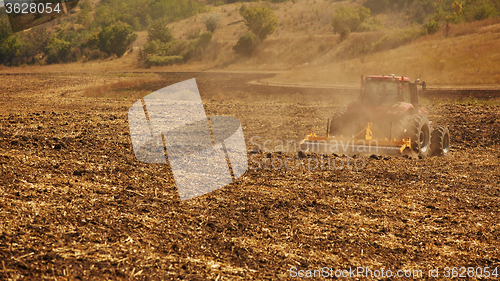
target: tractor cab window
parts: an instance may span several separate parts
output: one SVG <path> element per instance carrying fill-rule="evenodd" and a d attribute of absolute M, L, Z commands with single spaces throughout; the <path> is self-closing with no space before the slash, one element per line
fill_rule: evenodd
<path fill-rule="evenodd" d="M 404 82 L 403 87 L 403 101 L 409 103 L 411 103 L 411 98 L 410 87 L 410 83 L 408 82 Z"/>
<path fill-rule="evenodd" d="M 378 97 L 373 88 L 373 83 L 366 83 L 364 86 L 364 99 L 370 101 L 378 99 Z"/>
<path fill-rule="evenodd" d="M 370 101 L 380 101 L 378 102 L 390 101 L 392 102 L 398 98 L 399 89 L 398 85 L 400 84 L 393 80 L 367 80 L 364 86 L 364 96 L 365 100 Z"/>

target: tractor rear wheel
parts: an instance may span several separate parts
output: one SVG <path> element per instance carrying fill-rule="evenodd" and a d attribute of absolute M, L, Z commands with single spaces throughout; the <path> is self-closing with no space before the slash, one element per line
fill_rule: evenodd
<path fill-rule="evenodd" d="M 337 112 L 331 117 L 330 122 L 329 135 L 338 137 L 341 135 L 348 136 L 347 131 L 346 133 L 346 128 L 348 128 L 349 119 L 346 110 L 341 110 Z"/>
<path fill-rule="evenodd" d="M 446 126 L 440 125 L 433 130 L 431 138 L 431 155 L 434 156 L 440 156 L 444 157 L 448 155 L 450 148 L 450 135 L 449 130 Z"/>
<path fill-rule="evenodd" d="M 429 121 L 425 115 L 416 114 L 408 117 L 404 120 L 406 124 L 405 126 L 405 130 L 403 133 L 403 138 L 411 138 L 411 149 L 421 157 L 425 157 L 429 156 L 431 149 L 431 129 Z"/>

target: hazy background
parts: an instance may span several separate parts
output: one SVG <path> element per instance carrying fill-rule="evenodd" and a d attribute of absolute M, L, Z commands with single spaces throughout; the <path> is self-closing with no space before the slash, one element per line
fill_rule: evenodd
<path fill-rule="evenodd" d="M 231 1 L 145 0 L 144 5 L 132 0 L 82 0 L 68 14 L 44 24 L 17 34 L 0 33 L 0 64 L 10 68 L 3 69 L 10 72 L 17 66 L 28 67 L 30 71 L 58 71 L 62 68 L 71 71 L 83 69 L 87 71 L 110 70 L 118 71 L 151 69 L 173 71 L 223 70 L 260 72 L 274 71 L 280 74 L 261 82 L 307 86 L 328 85 L 357 87 L 361 75 L 397 74 L 427 81 L 429 86 L 496 87 L 500 82 L 500 58 L 497 47 L 500 43 L 500 1 L 467 0 L 459 3 L 454 0 L 426 1 L 370 0 L 339 1 L 322 0 L 266 1 L 238 3 Z M 263 13 L 270 27 L 267 34 L 260 34 L 261 30 L 250 30 L 246 22 L 254 12 Z M 10 26 L 6 14 L 0 11 L 0 26 Z M 128 34 L 123 39 L 115 34 Z"/>

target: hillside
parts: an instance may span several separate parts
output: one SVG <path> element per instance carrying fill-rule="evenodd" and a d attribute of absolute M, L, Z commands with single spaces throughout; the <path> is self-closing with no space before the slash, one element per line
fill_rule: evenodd
<path fill-rule="evenodd" d="M 27 71 L 122 71 L 126 69 L 144 71 L 208 71 L 274 71 L 280 73 L 275 77 L 269 78 L 264 82 L 303 84 L 307 86 L 336 84 L 344 85 L 357 83 L 360 75 L 397 73 L 427 81 L 431 85 L 492 85 L 500 82 L 499 53 L 496 47 L 500 36 L 500 18 L 495 17 L 480 21 L 452 24 L 447 32 L 443 21 L 437 34 L 423 36 L 417 35 L 423 28 L 404 9 L 392 10 L 375 14 L 368 21 L 380 21 L 380 30 L 366 32 L 353 32 L 342 41 L 339 34 L 334 34 L 330 19 L 338 6 L 357 7 L 366 1 L 299 0 L 279 3 L 255 2 L 235 3 L 217 6 L 207 4 L 205 11 L 191 17 L 168 24 L 176 40 L 180 41 L 188 39 L 190 33 L 207 31 L 202 20 L 205 15 L 218 14 L 222 24 L 214 32 L 212 41 L 202 54 L 184 63 L 165 66 L 146 68 L 141 62 L 140 52 L 129 52 L 119 59 L 111 57 L 94 61 L 80 60 L 75 63 L 31 67 L 24 65 L 22 69 L 4 68 L 6 72 Z M 241 36 L 248 31 L 240 13 L 241 5 L 250 6 L 269 6 L 275 13 L 278 20 L 276 31 L 265 40 L 251 57 L 237 56 L 232 48 Z M 82 28 L 73 19 L 80 16 L 80 6 L 66 18 L 62 20 L 65 30 Z M 134 31 L 138 36 L 132 46 L 134 51 L 141 51 L 147 40 L 147 31 Z M 61 28 L 59 21 L 49 24 L 50 29 Z M 92 16 L 98 7 L 97 2 L 92 1 Z"/>
<path fill-rule="evenodd" d="M 396 27 L 402 28 L 409 23 L 404 14 L 379 14 L 375 17 L 380 20 L 384 27 L 383 31 L 352 33 L 345 41 L 340 41 L 340 35 L 333 34 L 330 23 L 331 17 L 337 5 L 358 5 L 349 1 L 311 1 L 288 2 L 270 5 L 275 11 L 279 21 L 279 25 L 275 33 L 266 40 L 255 55 L 250 58 L 236 57 L 231 48 L 242 34 L 247 30 L 243 22 L 230 24 L 243 20 L 238 12 L 239 5 L 235 4 L 213 7 L 211 12 L 218 12 L 223 18 L 221 28 L 215 31 L 213 44 L 217 45 L 217 52 L 211 57 L 207 56 L 201 61 L 195 61 L 183 66 L 167 67 L 163 69 L 181 69 L 269 70 L 286 71 L 267 81 L 287 83 L 317 83 L 322 84 L 357 83 L 361 74 L 384 74 L 397 73 L 427 81 L 431 84 L 448 85 L 474 85 L 495 84 L 500 82 L 500 51 L 495 47 L 500 45 L 500 18 L 494 18 L 471 23 L 451 24 L 447 33 L 444 26 L 435 34 L 421 37 L 397 48 L 371 53 L 362 53 L 359 49 L 374 42 L 383 36 L 401 36 Z M 191 28 L 205 29 L 200 20 L 202 14 L 185 20 L 170 24 L 176 36 L 181 39 Z"/>
<path fill-rule="evenodd" d="M 275 78 L 283 82 L 345 83 L 350 82 L 358 83 L 360 74 L 386 74 L 395 73 L 424 80 L 433 85 L 485 85 L 498 84 L 500 80 L 500 54 L 497 47 L 500 43 L 500 20 L 496 19 L 488 21 L 454 26 L 448 37 L 442 31 L 434 35 L 426 36 L 408 44 L 395 49 L 366 55 L 342 61 L 337 61 L 333 59 L 336 49 L 340 49 L 344 46 L 349 46 L 349 42 L 337 43 L 332 50 L 308 63 L 298 67 L 286 74 L 282 74 Z"/>

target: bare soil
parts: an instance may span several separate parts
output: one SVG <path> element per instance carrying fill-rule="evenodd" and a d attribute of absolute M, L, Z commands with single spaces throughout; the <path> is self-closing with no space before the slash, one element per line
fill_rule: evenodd
<path fill-rule="evenodd" d="M 295 150 L 288 147 L 271 152 L 280 141 L 298 141 L 310 130 L 323 134 L 326 118 L 356 96 L 349 90 L 278 87 L 246 83 L 269 76 L 259 74 L 200 73 L 164 73 L 158 81 L 142 85 L 140 90 L 155 90 L 180 81 L 196 77 L 208 115 L 229 115 L 237 117 L 242 123 L 250 159 L 250 169 L 236 182 L 204 196 L 180 202 L 169 165 L 139 163 L 135 158 L 128 130 L 127 112 L 135 100 L 127 89 L 96 97 L 84 90 L 129 79 L 125 77 L 105 75 L 0 75 L 0 280 L 56 278 L 76 280 L 115 279 L 163 280 L 168 279 L 213 280 L 290 279 L 290 268 L 318 270 L 324 267 L 339 269 L 362 266 L 377 269 L 422 269 L 425 277 L 429 268 L 440 267 L 441 278 L 445 267 L 500 267 L 500 107 L 445 104 L 427 108 L 430 120 L 450 127 L 452 148 L 450 157 L 417 159 L 393 157 L 338 158 L 366 163 L 361 169 L 331 167 L 308 170 L 304 161 L 313 157 L 332 160 L 334 156 L 307 155 L 298 161 Z M 298 167 L 291 169 L 270 165 L 256 169 L 264 160 L 293 158 Z M 261 152 L 253 152 L 260 144 Z"/>

